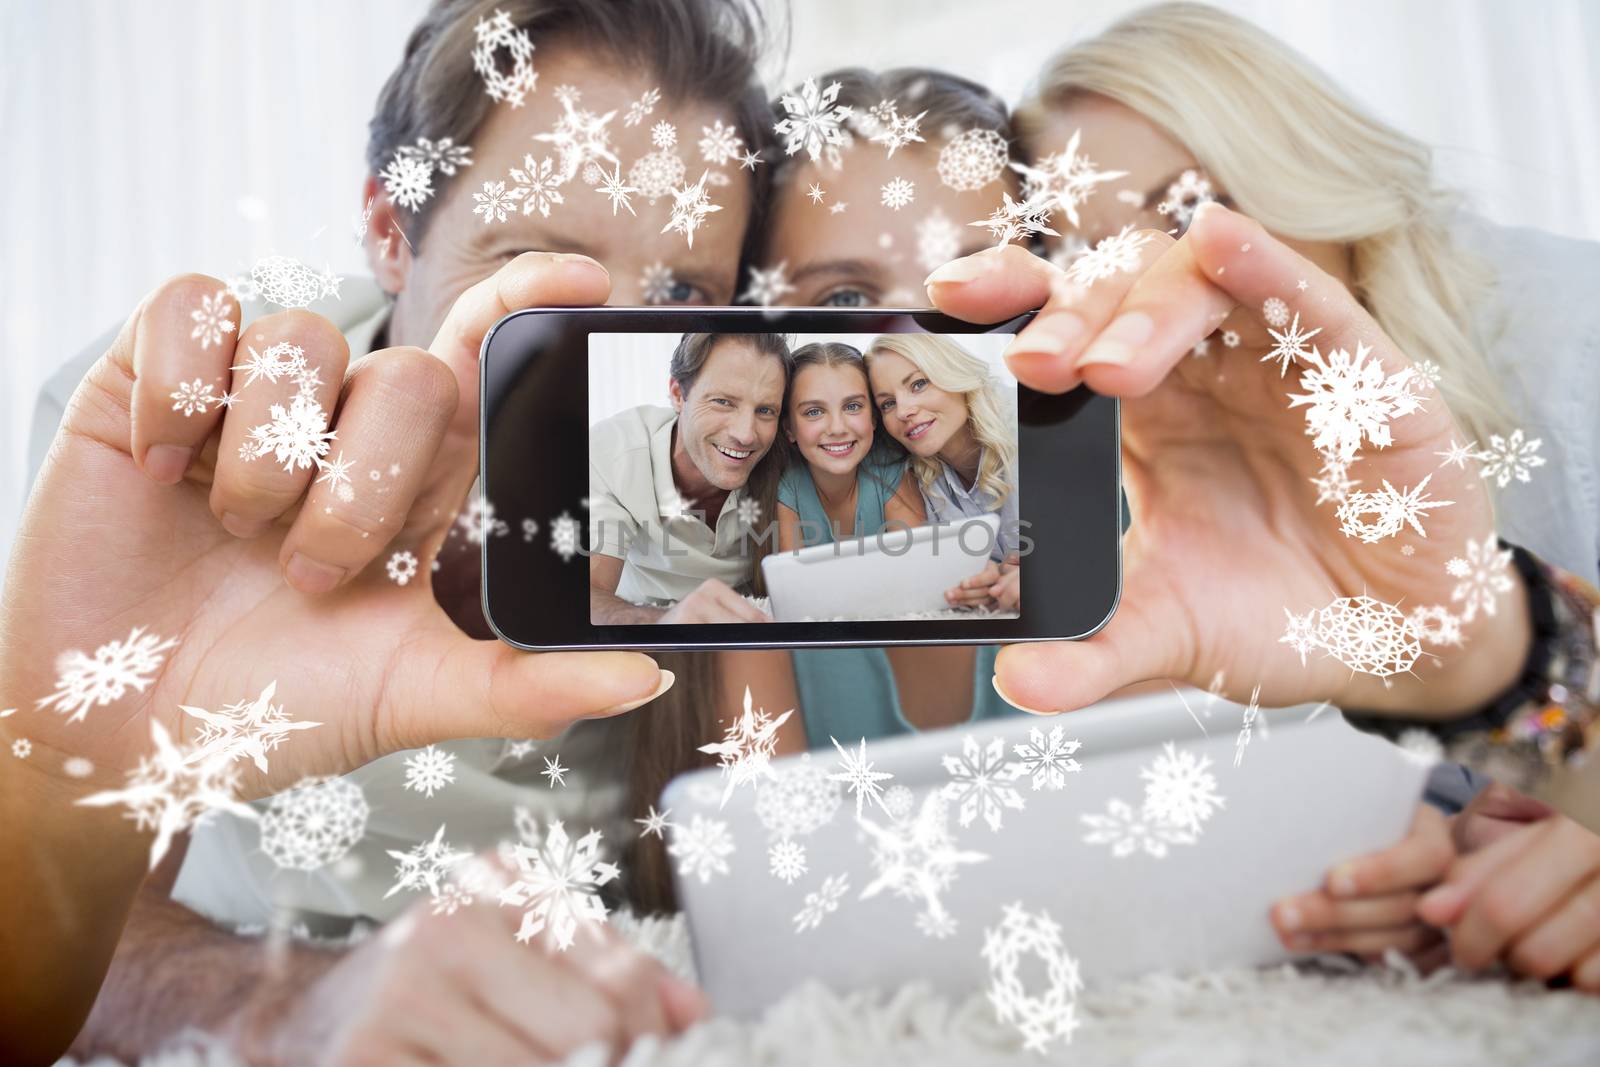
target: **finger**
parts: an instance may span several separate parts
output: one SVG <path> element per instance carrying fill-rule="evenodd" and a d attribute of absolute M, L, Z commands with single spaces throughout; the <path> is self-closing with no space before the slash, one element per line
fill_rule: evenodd
<path fill-rule="evenodd" d="M 162 484 L 176 484 L 223 416 L 222 395 L 228 391 L 236 330 L 240 315 L 238 303 L 216 279 L 192 273 L 165 282 L 142 307 L 135 333 L 132 354 L 131 448 L 133 456 L 148 476 Z"/>
<path fill-rule="evenodd" d="M 479 356 L 484 337 L 497 321 L 514 310 L 533 307 L 597 306 L 605 304 L 610 292 L 609 276 L 598 262 L 583 255 L 531 252 L 517 256 L 490 277 L 466 289 L 452 306 L 427 350 L 443 361 L 456 378 L 457 402 L 435 463 L 419 501 L 419 511 L 431 515 L 437 507 L 441 532 L 447 529 L 476 476 L 478 467 L 477 444 L 479 389 Z"/>
<path fill-rule="evenodd" d="M 1329 893 L 1337 897 L 1370 896 L 1432 886 L 1442 879 L 1455 855 L 1445 817 L 1430 805 L 1424 804 L 1417 811 L 1411 830 L 1403 840 L 1387 849 L 1340 864 L 1328 872 L 1327 887 Z"/>
<path fill-rule="evenodd" d="M 1021 710 L 1044 714 L 1080 709 L 1127 685 L 1153 679 L 1184 678 L 1193 673 L 1187 665 L 1192 658 L 1191 637 L 1169 606 L 1176 598 L 1161 589 L 1149 569 L 1130 570 L 1118 610 L 1102 630 L 1083 640 L 1024 643 L 1003 646 L 996 657 L 994 685 L 1001 698 Z"/>
<path fill-rule="evenodd" d="M 771 621 L 771 617 L 734 590 L 719 583 L 713 590 L 713 602 L 723 613 L 732 615 L 736 621 L 759 622 Z"/>
<path fill-rule="evenodd" d="M 1592 950 L 1600 947 L 1600 876 L 1594 876 L 1572 893 L 1532 930 L 1515 941 L 1506 955 L 1507 962 L 1516 972 L 1546 979 L 1565 973 Z"/>
<path fill-rule="evenodd" d="M 359 360 L 347 383 L 335 427 L 340 439 L 313 483 L 279 553 L 289 583 L 306 593 L 326 593 L 365 568 L 396 539 L 407 533 L 407 517 L 436 454 L 456 404 L 455 379 L 440 361 L 419 348 L 387 349 Z M 375 483 L 361 475 L 368 470 L 396 473 Z M 420 542 L 410 547 L 427 551 Z"/>
<path fill-rule="evenodd" d="M 1478 793 L 1453 823 L 1452 834 L 1458 848 L 1464 852 L 1474 851 L 1492 842 L 1519 825 L 1542 820 L 1556 814 L 1556 810 L 1548 805 L 1499 782 L 1493 782 Z"/>
<path fill-rule="evenodd" d="M 484 737 L 548 739 L 579 719 L 616 715 L 643 705 L 671 687 L 675 678 L 644 654 L 626 652 L 526 653 L 497 640 L 475 640 L 461 633 L 448 619 L 440 617 L 433 630 L 394 657 L 390 664 L 384 704 L 379 707 L 379 734 L 386 751 L 407 750 L 450 739 Z"/>
<path fill-rule="evenodd" d="M 680 1032 L 709 1017 L 711 1008 L 710 1002 L 700 989 L 663 969 L 657 981 L 657 991 L 660 998 L 669 1024 L 674 1032 Z"/>
<path fill-rule="evenodd" d="M 1272 919 L 1281 937 L 1287 939 L 1297 934 L 1397 928 L 1415 921 L 1416 893 L 1398 893 L 1344 900 L 1332 898 L 1322 891 L 1298 896 L 1280 902 L 1273 908 Z"/>
<path fill-rule="evenodd" d="M 341 332 L 323 317 L 293 309 L 253 322 L 236 346 L 232 390 L 238 397 L 224 418 L 210 498 L 211 509 L 230 533 L 243 538 L 255 537 L 298 502 L 337 438 L 328 428 L 348 362 L 348 346 Z"/>
<path fill-rule="evenodd" d="M 526 1011 L 526 1004 L 538 1004 L 539 1011 L 528 1018 L 527 1029 L 550 1058 L 561 1063 L 583 1046 L 601 1043 L 614 1055 L 627 1046 L 627 1026 L 620 1012 L 608 995 L 585 976 L 551 956 L 552 947 L 530 942 L 524 946 L 523 978 L 510 990 Z"/>
<path fill-rule="evenodd" d="M 1515 858 L 1532 845 L 1537 828 L 1530 825 L 1506 835 L 1493 844 L 1468 855 L 1458 857 L 1451 865 L 1442 884 L 1424 893 L 1418 903 L 1418 914 L 1425 921 L 1440 927 L 1450 927 L 1459 922 L 1466 908 L 1500 867 Z"/>
<path fill-rule="evenodd" d="M 1438 930 L 1419 923 L 1412 923 L 1404 926 L 1386 929 L 1338 931 L 1302 934 L 1290 940 L 1289 947 L 1295 952 L 1336 953 L 1347 953 L 1369 957 L 1377 957 L 1392 949 L 1408 956 L 1425 951 L 1440 942 L 1442 936 Z"/>
<path fill-rule="evenodd" d="M 1499 869 L 1483 886 L 1452 931 L 1452 953 L 1458 964 L 1468 971 L 1483 967 L 1499 957 L 1509 943 L 1553 911 L 1575 888 L 1593 876 L 1600 863 L 1600 839 L 1577 824 L 1565 819 L 1533 826 L 1536 841 Z"/>
<path fill-rule="evenodd" d="M 588 983 L 609 998 L 623 1027 L 623 1041 L 626 1048 L 645 1035 L 669 1036 L 673 1031 L 657 988 L 659 979 L 664 969 L 658 962 L 635 949 L 603 924 L 586 923 L 559 962 L 575 972 L 574 980 Z"/>
<path fill-rule="evenodd" d="M 1600 949 L 1593 949 L 1578 964 L 1573 973 L 1572 979 L 1573 985 L 1585 992 L 1593 994 L 1600 993 Z"/>

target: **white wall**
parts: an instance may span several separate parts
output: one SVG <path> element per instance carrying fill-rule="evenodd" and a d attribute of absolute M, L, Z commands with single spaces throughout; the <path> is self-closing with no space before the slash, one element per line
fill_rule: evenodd
<path fill-rule="evenodd" d="M 0 212 L 0 553 L 8 552 L 27 479 L 26 443 L 36 391 L 59 363 L 123 320 L 141 296 L 167 275 L 186 270 L 231 274 L 268 252 L 285 252 L 344 273 L 362 269 L 346 234 L 359 200 L 366 119 L 423 0 L 143 0 L 139 4 L 68 0 L 14 0 L 0 8 L 0 140 L 5 160 Z M 1481 210 L 1498 221 L 1600 240 L 1600 81 L 1600 5 L 1574 0 L 1512 3 L 1499 0 L 1229 0 L 1220 5 L 1251 18 L 1329 70 L 1352 93 L 1399 127 L 1439 146 L 1442 175 L 1477 195 Z M 796 0 L 790 77 L 846 63 L 941 66 L 984 81 L 1014 100 L 1050 52 L 1138 4 L 1124 0 Z"/>

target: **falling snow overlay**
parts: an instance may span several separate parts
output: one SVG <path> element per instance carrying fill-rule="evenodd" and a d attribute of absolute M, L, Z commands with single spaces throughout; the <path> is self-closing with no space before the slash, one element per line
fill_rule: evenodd
<path fill-rule="evenodd" d="M 1452 439 L 1451 443 L 1446 451 L 1433 453 L 1441 459 L 1440 468 L 1451 466 L 1464 470 L 1467 462 L 1476 459 L 1478 454 L 1475 441 L 1464 444 L 1457 440 Z"/>
<path fill-rule="evenodd" d="M 1289 321 L 1290 313 L 1287 303 L 1279 297 L 1269 297 L 1264 301 L 1262 311 L 1263 318 L 1270 327 L 1283 328 Z"/>
<path fill-rule="evenodd" d="M 1144 817 L 1180 830 L 1195 834 L 1216 810 L 1224 807 L 1224 799 L 1216 793 L 1216 779 L 1208 770 L 1211 762 L 1209 757 L 1197 757 L 1188 750 L 1178 750 L 1172 742 L 1166 742 L 1162 751 L 1140 775 L 1145 782 L 1145 799 L 1142 811 Z"/>
<path fill-rule="evenodd" d="M 672 828 L 672 840 L 667 849 L 668 854 L 679 860 L 679 874 L 696 877 L 703 883 L 708 883 L 714 874 L 727 875 L 730 870 L 727 859 L 734 851 L 734 843 L 726 822 L 695 813 L 687 826 L 679 824 Z"/>
<path fill-rule="evenodd" d="M 200 308 L 191 311 L 191 318 L 195 323 L 190 336 L 200 341 L 202 350 L 209 348 L 212 344 L 221 345 L 225 334 L 231 334 L 237 326 L 229 316 L 231 311 L 226 298 L 226 290 L 220 290 L 211 295 L 203 295 Z"/>
<path fill-rule="evenodd" d="M 987 228 L 998 245 L 1008 244 L 1013 240 L 1029 238 L 1043 234 L 1060 237 L 1059 233 L 1048 225 L 1050 206 L 1039 200 L 1014 201 L 1008 192 L 1003 192 L 1003 205 L 994 210 L 988 219 L 971 222 L 970 226 Z"/>
<path fill-rule="evenodd" d="M 770 873 L 787 884 L 791 884 L 807 872 L 806 855 L 803 844 L 787 839 L 772 844 L 768 851 L 769 869 Z"/>
<path fill-rule="evenodd" d="M 788 281 L 786 276 L 787 262 L 785 261 L 772 268 L 764 270 L 753 265 L 749 268 L 750 277 L 746 289 L 739 297 L 741 301 L 766 307 L 781 303 L 782 299 L 794 291 L 794 287 Z M 746 498 L 741 503 L 746 500 L 759 506 L 756 501 Z"/>
<path fill-rule="evenodd" d="M 1418 633 L 1398 608 L 1365 595 L 1337 599 L 1317 612 L 1315 635 L 1318 645 L 1352 670 L 1384 678 L 1409 671 L 1421 654 Z"/>
<path fill-rule="evenodd" d="M 657 812 L 653 804 L 648 807 L 647 817 L 633 820 L 643 828 L 638 832 L 640 837 L 652 835 L 663 839 L 664 831 L 676 825 L 670 822 L 671 809 L 661 812 Z"/>
<path fill-rule="evenodd" d="M 260 848 L 280 868 L 307 871 L 317 870 L 343 858 L 365 834 L 370 809 L 359 786 L 349 780 L 336 777 L 304 778 L 288 790 L 272 797 L 269 809 L 260 819 Z"/>
<path fill-rule="evenodd" d="M 1397 491 L 1386 478 L 1381 491 L 1371 493 L 1360 491 L 1350 493 L 1338 508 L 1337 515 L 1345 536 L 1358 538 L 1365 543 L 1374 543 L 1401 533 L 1407 525 L 1420 536 L 1427 537 L 1421 521 L 1430 509 L 1449 506 L 1455 502 L 1429 499 L 1425 492 L 1431 473 L 1415 487 L 1404 492 Z"/>
<path fill-rule="evenodd" d="M 290 257 L 275 255 L 259 259 L 251 269 L 250 280 L 261 299 L 285 308 L 302 308 L 326 296 L 339 297 L 338 288 L 343 279 L 326 270 L 320 273 Z M 246 297 L 234 292 L 242 300 Z"/>
<path fill-rule="evenodd" d="M 12 742 L 11 749 L 13 757 L 20 759 L 26 759 L 32 754 L 32 744 L 30 740 L 25 738 L 18 738 Z"/>
<path fill-rule="evenodd" d="M 831 779 L 824 768 L 806 753 L 796 762 L 789 762 L 772 769 L 771 776 L 762 782 L 755 794 L 755 811 L 763 827 L 774 837 L 791 838 L 808 835 L 832 821 L 842 803 L 842 791 L 839 783 Z"/>
<path fill-rule="evenodd" d="M 497 517 L 493 503 L 481 496 L 475 496 L 468 501 L 467 508 L 457 516 L 456 525 L 470 544 L 483 544 L 491 537 L 505 536 L 510 530 L 505 522 Z"/>
<path fill-rule="evenodd" d="M 1256 685 L 1253 689 L 1249 703 L 1243 712 L 1240 732 L 1236 739 L 1234 766 L 1241 766 L 1244 753 L 1249 744 L 1260 713 L 1259 698 L 1260 686 Z M 1263 736 L 1266 737 L 1265 720 L 1261 720 Z"/>
<path fill-rule="evenodd" d="M 975 735 L 969 734 L 964 737 L 961 756 L 946 755 L 942 757 L 942 765 L 952 780 L 943 786 L 943 796 L 959 804 L 959 825 L 967 828 L 980 813 L 991 831 L 999 831 L 1004 809 L 1021 810 L 1025 805 L 1024 798 L 1012 783 L 1025 774 L 1024 767 L 1007 761 L 1003 739 L 996 737 L 981 746 Z"/>
<path fill-rule="evenodd" d="M 396 881 L 385 895 L 385 899 L 402 891 L 414 891 L 426 888 L 433 899 L 439 899 L 443 890 L 443 881 L 456 865 L 469 858 L 470 853 L 456 850 L 444 839 L 445 825 L 441 824 L 431 840 L 417 844 L 407 851 L 387 850 L 389 855 L 397 861 Z"/>
<path fill-rule="evenodd" d="M 1124 858 L 1140 851 L 1153 858 L 1165 858 L 1172 844 L 1193 844 L 1197 838 L 1190 832 L 1149 819 L 1137 812 L 1123 799 L 1110 799 L 1105 814 L 1081 814 L 1080 819 L 1088 829 L 1082 840 L 1088 845 L 1110 845 L 1113 858 Z"/>
<path fill-rule="evenodd" d="M 743 151 L 743 144 L 734 127 L 728 126 L 720 119 L 716 119 L 711 127 L 702 126 L 703 135 L 698 144 L 703 161 L 715 166 L 722 166 L 740 157 Z"/>
<path fill-rule="evenodd" d="M 925 140 L 920 134 L 920 122 L 926 115 L 926 110 L 913 116 L 903 116 L 899 113 L 897 100 L 888 99 L 879 102 L 865 113 L 853 116 L 857 132 L 866 137 L 871 143 L 886 147 L 886 158 L 892 158 L 896 150 L 913 142 L 921 143 Z"/>
<path fill-rule="evenodd" d="M 495 101 L 509 103 L 513 108 L 522 107 L 527 93 L 534 91 L 537 83 L 537 73 L 532 67 L 531 62 L 534 46 L 527 31 L 518 29 L 504 10 L 497 8 L 491 19 L 479 19 L 475 26 L 476 44 L 472 51 L 473 67 L 483 80 L 485 93 Z M 501 70 L 495 54 L 503 49 L 512 62 L 512 70 L 508 75 Z"/>
<path fill-rule="evenodd" d="M 628 210 L 631 216 L 637 214 L 630 201 L 630 196 L 640 191 L 629 184 L 621 177 L 620 162 L 609 175 L 602 171 L 595 192 L 607 196 L 614 216 L 618 213 L 619 208 Z"/>
<path fill-rule="evenodd" d="M 1424 605 L 1413 608 L 1406 616 L 1407 621 L 1414 629 L 1422 642 L 1429 645 L 1460 647 L 1463 643 L 1462 618 L 1443 605 Z"/>
<path fill-rule="evenodd" d="M 547 156 L 537 164 L 531 154 L 525 154 L 522 168 L 510 168 L 509 175 L 513 187 L 510 195 L 521 202 L 522 215 L 530 215 L 537 211 L 542 217 L 549 218 L 552 206 L 564 204 L 564 197 L 558 187 L 565 179 L 559 170 L 555 169 L 551 158 Z"/>
<path fill-rule="evenodd" d="M 565 775 L 570 768 L 563 767 L 560 762 L 559 752 L 554 758 L 544 757 L 545 768 L 539 773 L 546 778 L 548 787 L 553 789 L 558 785 L 565 786 Z"/>
<path fill-rule="evenodd" d="M 1531 481 L 1531 470 L 1545 465 L 1546 457 L 1537 454 L 1542 442 L 1539 438 L 1525 439 L 1523 430 L 1519 428 L 1506 437 L 1491 433 L 1488 447 L 1479 451 L 1476 457 L 1482 465 L 1480 472 L 1481 477 L 1494 480 L 1499 488 L 1506 488 L 1512 479 L 1525 483 Z"/>
<path fill-rule="evenodd" d="M 655 305 L 667 303 L 671 298 L 676 282 L 672 270 L 662 263 L 657 262 L 644 267 L 640 281 L 641 294 L 646 304 Z"/>
<path fill-rule="evenodd" d="M 354 460 L 346 460 L 342 451 L 337 458 L 320 464 L 321 472 L 316 480 L 317 484 L 329 484 L 332 490 L 339 499 L 348 502 L 353 498 L 353 490 L 349 472 L 354 464 Z"/>
<path fill-rule="evenodd" d="M 1388 421 L 1421 409 L 1421 400 L 1410 390 L 1416 373 L 1410 366 L 1388 375 L 1367 344 L 1358 343 L 1355 354 L 1338 348 L 1324 356 L 1314 348 L 1305 358 L 1310 365 L 1299 380 L 1306 393 L 1290 395 L 1290 408 L 1306 406 L 1307 431 L 1318 451 L 1333 453 L 1346 462 L 1353 458 L 1364 440 L 1382 449 L 1392 442 Z"/>
<path fill-rule="evenodd" d="M 797 934 L 817 928 L 826 916 L 837 911 L 840 903 L 849 889 L 847 875 L 828 876 L 818 890 L 807 893 L 801 909 L 793 918 Z"/>
<path fill-rule="evenodd" d="M 454 772 L 455 755 L 431 745 L 415 752 L 404 760 L 405 773 L 405 788 L 419 792 L 430 798 L 439 790 L 455 781 Z"/>
<path fill-rule="evenodd" d="M 177 646 L 177 639 L 163 639 L 154 634 L 146 634 L 143 627 L 134 627 L 126 638 L 99 646 L 91 656 L 79 650 L 70 650 L 58 656 L 55 665 L 57 675 L 56 688 L 51 694 L 36 701 L 40 708 L 52 708 L 69 716 L 69 722 L 84 720 L 90 707 L 107 705 L 122 698 L 130 688 L 140 693 L 154 680 L 152 676 L 165 659 L 162 654 Z"/>
<path fill-rule="evenodd" d="M 694 235 L 709 214 L 722 210 L 722 206 L 712 204 L 705 188 L 708 172 L 703 172 L 699 180 L 693 185 L 685 185 L 672 192 L 674 201 L 668 223 L 662 228 L 661 233 L 678 232 L 685 236 L 688 246 L 692 249 Z"/>
<path fill-rule="evenodd" d="M 1014 1024 L 1023 1037 L 1026 1050 L 1043 1053 L 1054 1040 L 1067 1045 L 1079 1024 L 1076 1014 L 1076 997 L 1083 987 L 1078 966 L 1063 945 L 1060 926 L 1044 910 L 1031 914 L 1018 902 L 1005 906 L 1000 926 L 985 930 L 982 956 L 989 966 L 990 982 L 988 996 L 1000 1022 Z M 1023 981 L 1023 957 L 1033 956 L 1042 963 L 1047 985 L 1041 991 L 1028 991 Z"/>
<path fill-rule="evenodd" d="M 231 367 L 232 370 L 245 372 L 246 377 L 241 388 L 246 388 L 263 378 L 276 385 L 281 377 L 298 381 L 308 373 L 308 365 L 302 347 L 286 342 L 279 342 L 259 352 L 252 346 L 246 345 L 247 355 L 242 363 Z"/>
<path fill-rule="evenodd" d="M 414 211 L 430 198 L 434 191 L 431 182 L 433 167 L 422 159 L 397 155 L 378 173 L 384 182 L 388 197 L 391 202 Z"/>
<path fill-rule="evenodd" d="M 624 127 L 633 127 L 642 124 L 643 120 L 654 112 L 654 108 L 661 101 L 661 92 L 658 87 L 647 90 L 635 101 L 628 106 L 623 121 Z"/>
<path fill-rule="evenodd" d="M 215 758 L 231 762 L 243 756 L 250 757 L 257 769 L 264 773 L 268 770 L 267 753 L 279 747 L 287 738 L 287 733 L 318 727 L 320 722 L 292 722 L 281 705 L 272 704 L 277 682 L 268 684 L 254 700 L 239 701 L 214 712 L 198 707 L 180 705 L 180 711 L 200 720 L 195 749 L 189 758 L 198 761 Z"/>
<path fill-rule="evenodd" d="M 1446 563 L 1446 573 L 1458 581 L 1451 594 L 1451 603 L 1461 603 L 1460 616 L 1463 623 L 1472 623 L 1480 611 L 1487 616 L 1495 616 L 1500 597 L 1515 588 L 1509 572 L 1513 553 L 1510 549 L 1500 549 L 1494 535 L 1488 535 L 1481 541 L 1468 540 L 1464 557 L 1454 557 Z"/>
<path fill-rule="evenodd" d="M 608 912 L 597 891 L 621 873 L 617 865 L 600 860 L 601 832 L 592 829 L 574 842 L 560 820 L 553 820 L 546 834 L 512 844 L 511 853 L 517 868 L 517 878 L 499 893 L 500 904 L 524 908 L 516 939 L 524 944 L 547 929 L 559 950 L 570 948 L 580 922 L 604 922 Z"/>
<path fill-rule="evenodd" d="M 858 751 L 853 753 L 847 750 L 834 738 L 829 736 L 840 756 L 839 771 L 829 776 L 830 780 L 843 783 L 856 800 L 856 814 L 859 819 L 865 802 L 869 800 L 882 806 L 882 787 L 880 782 L 893 778 L 892 773 L 873 771 L 873 765 L 867 758 L 865 737 L 860 739 Z"/>
<path fill-rule="evenodd" d="M 390 580 L 401 586 L 405 586 L 417 575 L 419 561 L 415 555 L 408 551 L 397 551 L 391 555 L 386 564 L 386 571 Z"/>
<path fill-rule="evenodd" d="M 191 382 L 180 382 L 177 390 L 170 393 L 168 397 L 174 401 L 171 407 L 172 411 L 181 411 L 186 418 L 196 413 L 205 414 L 209 409 L 210 404 L 220 402 L 220 398 L 214 395 L 212 385 L 197 377 Z"/>
<path fill-rule="evenodd" d="M 950 140 L 941 150 L 937 166 L 937 173 L 945 185 L 958 191 L 976 191 L 1001 178 L 1009 160 L 1006 141 L 1001 135 L 990 129 L 974 128 L 965 131 Z"/>
<path fill-rule="evenodd" d="M 1294 651 L 1298 653 L 1304 666 L 1307 654 L 1322 647 L 1317 634 L 1315 612 L 1308 612 L 1303 615 L 1292 613 L 1285 606 L 1284 611 L 1288 621 L 1284 635 L 1279 638 L 1279 643 L 1289 644 Z"/>
<path fill-rule="evenodd" d="M 1141 247 L 1150 239 L 1147 233 L 1135 231 L 1131 224 L 1123 226 L 1118 234 L 1102 239 L 1091 249 L 1080 254 L 1066 269 L 1067 277 L 1076 284 L 1086 287 L 1103 278 L 1107 278 L 1121 272 L 1132 271 L 1138 267 Z"/>
<path fill-rule="evenodd" d="M 484 181 L 482 185 L 482 191 L 472 195 L 476 205 L 473 209 L 473 213 L 482 216 L 485 225 L 494 222 L 506 222 L 509 216 L 516 211 L 518 197 L 513 193 L 507 193 L 505 181 Z"/>
<path fill-rule="evenodd" d="M 552 551 L 561 556 L 562 560 L 569 562 L 578 553 L 578 540 L 580 533 L 580 526 L 577 520 L 564 510 L 560 515 L 552 519 L 550 527 L 550 546 Z"/>
<path fill-rule="evenodd" d="M 881 826 L 867 818 L 858 816 L 858 825 L 868 836 L 875 878 L 861 892 L 860 899 L 869 899 L 886 890 L 896 897 L 920 902 L 928 914 L 938 915 L 946 912 L 940 895 L 953 884 L 960 867 L 988 860 L 987 854 L 957 848 L 949 826 L 948 802 L 939 790 L 925 796 L 915 817 Z"/>
<path fill-rule="evenodd" d="M 228 759 L 215 756 L 196 761 L 192 750 L 178 747 L 161 723 L 151 718 L 150 727 L 155 754 L 141 758 L 137 767 L 128 773 L 128 784 L 122 789 L 95 793 L 75 803 L 88 807 L 125 806 L 139 830 L 156 832 L 150 855 L 150 870 L 154 870 L 167 852 L 174 836 L 206 821 L 213 812 L 223 810 L 252 821 L 258 818 L 255 811 L 235 798 L 237 771 Z"/>
<path fill-rule="evenodd" d="M 958 257 L 961 233 L 960 227 L 946 216 L 940 209 L 936 208 L 917 224 L 918 264 L 930 272 Z"/>
<path fill-rule="evenodd" d="M 1200 204 L 1216 199 L 1210 183 L 1195 170 L 1186 170 L 1167 188 L 1165 197 L 1157 206 L 1158 213 L 1172 218 L 1180 231 L 1187 228 Z"/>
<path fill-rule="evenodd" d="M 560 182 L 570 181 L 586 164 L 603 162 L 620 166 L 620 161 L 612 148 L 608 127 L 616 112 L 612 111 L 599 115 L 576 106 L 576 90 L 569 94 L 557 95 L 564 112 L 552 130 L 534 135 L 533 140 L 552 145 L 558 154 Z"/>
<path fill-rule="evenodd" d="M 680 156 L 670 150 L 665 149 L 639 157 L 630 168 L 627 179 L 628 184 L 633 187 L 653 205 L 663 197 L 671 196 L 686 179 L 686 164 Z"/>
<path fill-rule="evenodd" d="M 1023 176 L 1022 194 L 1025 201 L 1039 201 L 1047 210 L 1059 208 L 1075 229 L 1081 225 L 1077 209 L 1092 195 L 1097 185 L 1126 176 L 1126 171 L 1098 171 L 1093 162 L 1078 152 L 1081 131 L 1075 130 L 1062 152 L 1045 156 L 1037 167 L 1014 162 L 1009 166 Z"/>
<path fill-rule="evenodd" d="M 830 83 L 824 90 L 819 90 L 814 79 L 807 78 L 798 93 L 784 94 L 779 101 L 786 115 L 773 126 L 774 132 L 785 138 L 785 153 L 792 156 L 803 149 L 812 162 L 819 161 L 826 147 L 837 149 L 849 145 L 849 134 L 841 127 L 853 112 L 849 106 L 834 106 L 842 86 L 837 82 Z"/>
<path fill-rule="evenodd" d="M 1072 755 L 1082 746 L 1078 740 L 1064 738 L 1064 727 L 1058 724 L 1046 732 L 1037 728 L 1030 729 L 1028 743 L 1014 745 L 1013 751 L 1021 771 L 1020 777 L 1030 778 L 1034 792 L 1042 789 L 1059 790 L 1066 786 L 1066 774 L 1079 772 L 1082 766 Z"/>
<path fill-rule="evenodd" d="M 328 417 L 320 404 L 304 393 L 297 393 L 287 408 L 280 404 L 270 405 L 269 412 L 271 421 L 251 428 L 248 439 L 239 447 L 239 458 L 249 461 L 271 455 L 288 472 L 318 466 L 337 438 L 337 432 L 327 429 Z"/>
<path fill-rule="evenodd" d="M 676 146 L 677 138 L 676 127 L 670 123 L 662 121 L 652 126 L 651 137 L 652 144 L 659 149 L 670 149 Z"/>
<path fill-rule="evenodd" d="M 1280 378 L 1284 375 L 1291 364 L 1297 360 L 1307 360 L 1313 351 L 1306 342 L 1322 331 L 1320 327 L 1303 333 L 1300 331 L 1298 311 L 1289 327 L 1283 330 L 1269 328 L 1268 332 L 1274 340 L 1274 345 L 1270 352 L 1261 358 L 1261 362 L 1278 361 L 1280 368 Z M 1283 323 L 1274 324 L 1281 328 Z"/>
<path fill-rule="evenodd" d="M 751 689 L 747 686 L 744 694 L 742 715 L 727 726 L 723 740 L 699 746 L 698 751 L 717 756 L 726 782 L 719 806 L 724 806 L 738 786 L 772 778 L 770 761 L 778 741 L 777 732 L 793 713 L 793 708 L 772 719 L 764 710 L 753 708 Z"/>
<path fill-rule="evenodd" d="M 472 165 L 471 145 L 456 145 L 451 137 L 444 137 L 436 142 L 426 137 L 419 137 L 414 145 L 403 145 L 396 151 L 400 156 L 424 161 L 440 173 L 453 177 L 459 169 Z"/>

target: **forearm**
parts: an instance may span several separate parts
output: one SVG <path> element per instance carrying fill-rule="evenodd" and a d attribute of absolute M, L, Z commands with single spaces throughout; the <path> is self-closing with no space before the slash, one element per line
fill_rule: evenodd
<path fill-rule="evenodd" d="M 236 1020 L 258 1014 L 262 1006 L 282 1000 L 283 991 L 308 987 L 344 956 L 341 951 L 237 936 L 219 928 L 151 886 L 138 895 L 97 1001 L 72 1050 L 76 1056 L 109 1055 L 132 1062 L 188 1027 L 213 1032 L 228 1030 Z"/>
<path fill-rule="evenodd" d="M 609 592 L 591 587 L 591 622 L 597 624 L 615 625 L 638 624 L 653 624 L 659 622 L 666 610 L 632 604 Z"/>

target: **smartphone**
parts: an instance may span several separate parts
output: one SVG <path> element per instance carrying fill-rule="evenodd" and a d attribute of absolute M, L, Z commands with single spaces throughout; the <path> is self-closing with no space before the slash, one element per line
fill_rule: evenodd
<path fill-rule="evenodd" d="M 697 308 L 528 309 L 507 315 L 486 335 L 481 352 L 481 478 L 471 536 L 482 541 L 482 601 L 487 620 L 501 640 L 527 650 L 780 648 L 1003 643 L 1087 637 L 1109 621 L 1121 593 L 1121 494 L 1118 402 L 1082 388 L 1054 396 L 1018 384 L 1000 356 L 1031 315 L 982 326 L 921 309 Z"/>

